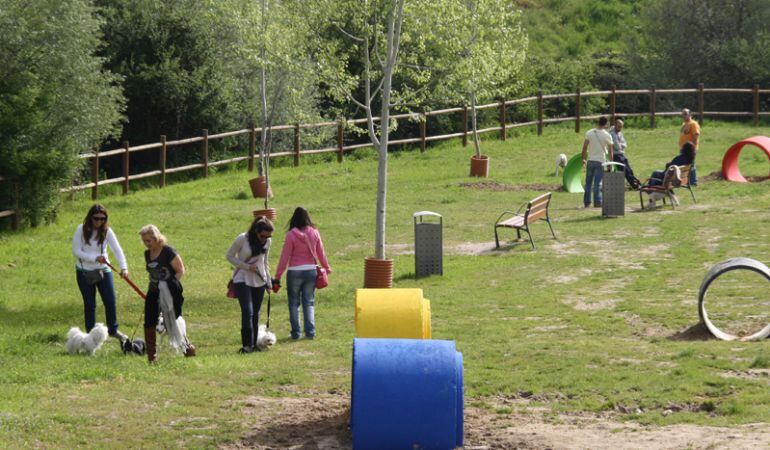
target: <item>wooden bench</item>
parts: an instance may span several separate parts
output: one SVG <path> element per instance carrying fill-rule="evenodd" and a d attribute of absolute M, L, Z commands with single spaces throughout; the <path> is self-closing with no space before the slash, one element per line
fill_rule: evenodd
<path fill-rule="evenodd" d="M 525 231 L 528 235 L 532 248 L 535 249 L 535 245 L 529 227 L 529 225 L 539 220 L 545 220 L 548 224 L 554 239 L 556 238 L 549 216 L 548 209 L 552 194 L 549 192 L 521 205 L 521 206 L 516 212 L 508 211 L 503 212 L 498 218 L 495 223 L 494 228 L 496 247 L 500 248 L 498 232 L 498 228 L 512 228 L 516 229 L 517 235 L 517 239 L 521 239 L 521 230 Z M 510 218 L 503 220 L 506 215 L 513 215 Z M 526 207 L 523 214 L 520 212 Z"/>
<path fill-rule="evenodd" d="M 670 201 L 673 209 L 678 202 L 674 192 L 674 188 L 686 188 L 690 193 L 694 203 L 697 203 L 693 190 L 689 183 L 689 176 L 692 165 L 683 165 L 677 166 L 679 170 L 679 174 L 678 178 L 672 175 L 675 171 L 667 170 L 660 185 L 649 186 L 649 182 L 653 179 L 649 179 L 639 190 L 641 208 L 645 210 L 643 195 L 645 192 L 649 195 L 654 193 L 661 194 L 664 205 L 667 197 Z"/>

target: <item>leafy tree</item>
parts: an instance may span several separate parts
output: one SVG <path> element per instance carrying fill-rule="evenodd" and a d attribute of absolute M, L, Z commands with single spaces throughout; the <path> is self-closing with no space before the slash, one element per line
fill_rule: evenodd
<path fill-rule="evenodd" d="M 92 148 L 113 132 L 121 119 L 122 97 L 118 86 L 119 78 L 103 69 L 101 59 L 95 56 L 99 43 L 101 21 L 90 2 L 85 0 L 5 0 L 0 8 L 0 58 L 3 62 L 0 66 L 0 174 L 18 177 L 20 181 L 21 207 L 26 222 L 36 227 L 42 220 L 52 220 L 57 212 L 59 186 L 69 181 L 80 164 L 78 154 L 85 149 Z"/>

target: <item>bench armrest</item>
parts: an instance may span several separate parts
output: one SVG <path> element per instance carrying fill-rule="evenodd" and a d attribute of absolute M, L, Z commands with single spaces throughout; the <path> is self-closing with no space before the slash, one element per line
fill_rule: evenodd
<path fill-rule="evenodd" d="M 507 215 L 511 215 L 515 216 L 519 214 L 517 212 L 509 211 L 505 211 L 496 219 L 495 224 L 499 223 L 502 218 Z"/>

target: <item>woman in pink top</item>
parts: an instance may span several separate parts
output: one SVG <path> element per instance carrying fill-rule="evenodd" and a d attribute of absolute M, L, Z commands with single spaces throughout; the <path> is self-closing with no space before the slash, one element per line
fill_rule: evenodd
<path fill-rule="evenodd" d="M 291 338 L 295 340 L 300 338 L 299 309 L 300 303 L 303 309 L 304 333 L 307 339 L 313 339 L 315 335 L 314 310 L 314 295 L 316 275 L 316 264 L 322 266 L 328 273 L 332 271 L 328 264 L 320 234 L 314 226 L 305 208 L 297 207 L 289 223 L 289 230 L 286 235 L 275 277 L 279 281 L 283 273 L 287 270 L 287 281 L 286 281 L 291 329 Z"/>

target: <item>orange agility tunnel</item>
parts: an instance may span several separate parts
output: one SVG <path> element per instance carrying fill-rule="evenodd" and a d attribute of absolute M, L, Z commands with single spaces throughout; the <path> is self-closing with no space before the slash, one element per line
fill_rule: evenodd
<path fill-rule="evenodd" d="M 722 174 L 724 179 L 728 181 L 741 182 L 749 182 L 741 173 L 738 164 L 738 160 L 741 150 L 747 145 L 752 145 L 761 149 L 767 156 L 770 162 L 770 138 L 765 136 L 754 136 L 738 142 L 729 148 L 725 154 L 722 161 Z"/>
<path fill-rule="evenodd" d="M 431 323 L 430 300 L 423 298 L 423 289 L 415 288 L 410 289 L 357 289 L 355 305 L 355 321 L 356 337 L 363 338 L 392 338 L 415 339 L 431 339 Z"/>

